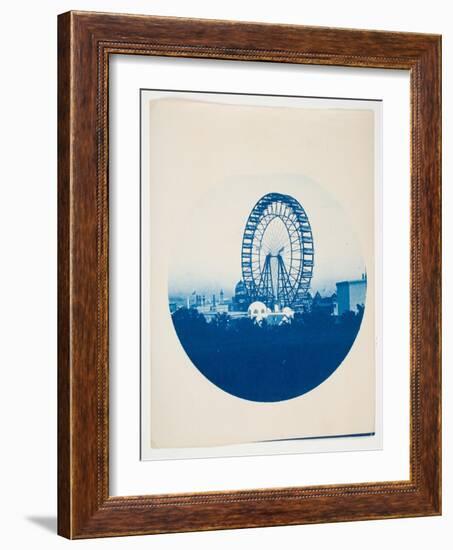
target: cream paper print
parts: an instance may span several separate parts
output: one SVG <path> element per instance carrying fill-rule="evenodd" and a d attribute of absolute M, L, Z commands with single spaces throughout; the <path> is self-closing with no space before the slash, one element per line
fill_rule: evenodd
<path fill-rule="evenodd" d="M 372 437 L 376 432 L 376 326 L 375 165 L 377 109 L 367 102 L 202 94 L 142 92 L 142 169 L 142 305 L 143 433 L 142 448 L 151 450 L 208 448 L 311 438 Z"/>

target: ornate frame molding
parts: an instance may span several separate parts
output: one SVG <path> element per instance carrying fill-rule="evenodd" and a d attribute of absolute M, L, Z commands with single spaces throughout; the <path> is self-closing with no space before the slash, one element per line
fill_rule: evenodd
<path fill-rule="evenodd" d="M 370 519 L 441 514 L 441 329 L 441 70 L 441 38 L 433 35 L 324 28 L 79 12 L 69 12 L 59 16 L 58 197 L 59 308 L 58 387 L 59 408 L 58 532 L 67 538 L 77 538 Z M 410 481 L 244 491 L 123 497 L 109 497 L 108 354 L 108 107 L 109 55 L 152 55 L 346 66 L 410 70 L 411 83 L 411 413 Z"/>

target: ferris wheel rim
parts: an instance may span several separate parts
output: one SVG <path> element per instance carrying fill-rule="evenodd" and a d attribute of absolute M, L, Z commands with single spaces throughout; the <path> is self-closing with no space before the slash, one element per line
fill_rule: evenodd
<path fill-rule="evenodd" d="M 297 300 L 302 298 L 308 291 L 313 273 L 314 261 L 314 247 L 311 226 L 307 215 L 301 204 L 292 196 L 279 193 L 268 193 L 260 198 L 253 207 L 247 220 L 243 235 L 241 257 L 243 280 L 251 300 L 258 299 L 266 299 L 270 301 L 280 300 L 284 306 L 292 306 Z M 269 226 L 275 219 L 279 219 L 286 230 L 291 250 L 291 259 L 288 271 L 280 253 L 272 255 L 267 251 L 264 262 L 261 257 L 261 245 Z M 271 266 L 267 262 L 267 256 L 277 258 L 277 286 L 276 291 L 272 277 Z M 256 258 L 256 244 L 255 239 L 257 231 L 264 218 L 265 226 L 261 227 L 258 236 L 259 241 L 258 260 Z M 267 281 L 262 282 L 264 265 Z M 262 296 L 264 284 L 268 295 Z M 279 284 L 281 284 L 281 295 L 279 299 Z M 293 248 L 297 242 L 299 248 Z M 272 300 L 269 289 L 272 288 Z M 293 251 L 298 253 L 293 256 Z M 291 231 L 287 228 L 291 225 Z M 295 234 L 297 238 L 293 240 Z"/>

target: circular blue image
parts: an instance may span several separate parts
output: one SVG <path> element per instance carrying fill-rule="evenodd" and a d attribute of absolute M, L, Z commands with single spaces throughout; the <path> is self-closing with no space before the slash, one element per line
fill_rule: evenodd
<path fill-rule="evenodd" d="M 223 221 L 222 229 L 215 230 L 216 221 L 210 221 L 207 236 L 198 228 L 198 235 L 192 235 L 192 246 L 197 249 L 191 257 L 191 246 L 183 247 L 184 253 L 178 257 L 179 275 L 170 281 L 169 302 L 173 325 L 181 344 L 194 367 L 218 388 L 239 398 L 259 402 L 275 402 L 296 398 L 312 390 L 327 380 L 346 358 L 359 332 L 365 310 L 367 283 L 366 271 L 357 242 L 337 204 L 306 184 L 307 206 L 303 200 L 303 185 L 298 195 L 271 191 L 258 196 L 249 205 L 246 217 L 242 216 L 240 241 L 236 230 L 228 233 L 228 216 Z M 196 243 L 205 249 L 210 258 L 217 258 L 217 273 L 211 277 L 196 274 L 204 268 L 194 258 L 202 259 Z M 227 282 L 228 263 L 222 260 L 224 255 L 233 258 L 235 247 L 237 260 L 231 260 L 240 275 L 233 284 Z M 199 228 L 202 221 L 195 216 L 191 223 Z M 214 273 L 207 259 L 205 269 Z M 231 213 L 229 218 L 232 223 L 237 215 Z M 210 206 L 200 204 L 200 211 Z"/>

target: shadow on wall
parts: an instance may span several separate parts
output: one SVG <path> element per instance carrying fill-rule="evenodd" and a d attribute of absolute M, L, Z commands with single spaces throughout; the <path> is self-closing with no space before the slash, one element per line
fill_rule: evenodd
<path fill-rule="evenodd" d="M 57 520 L 56 516 L 29 516 L 25 519 L 34 524 L 40 527 L 49 532 L 56 533 L 57 531 Z"/>

